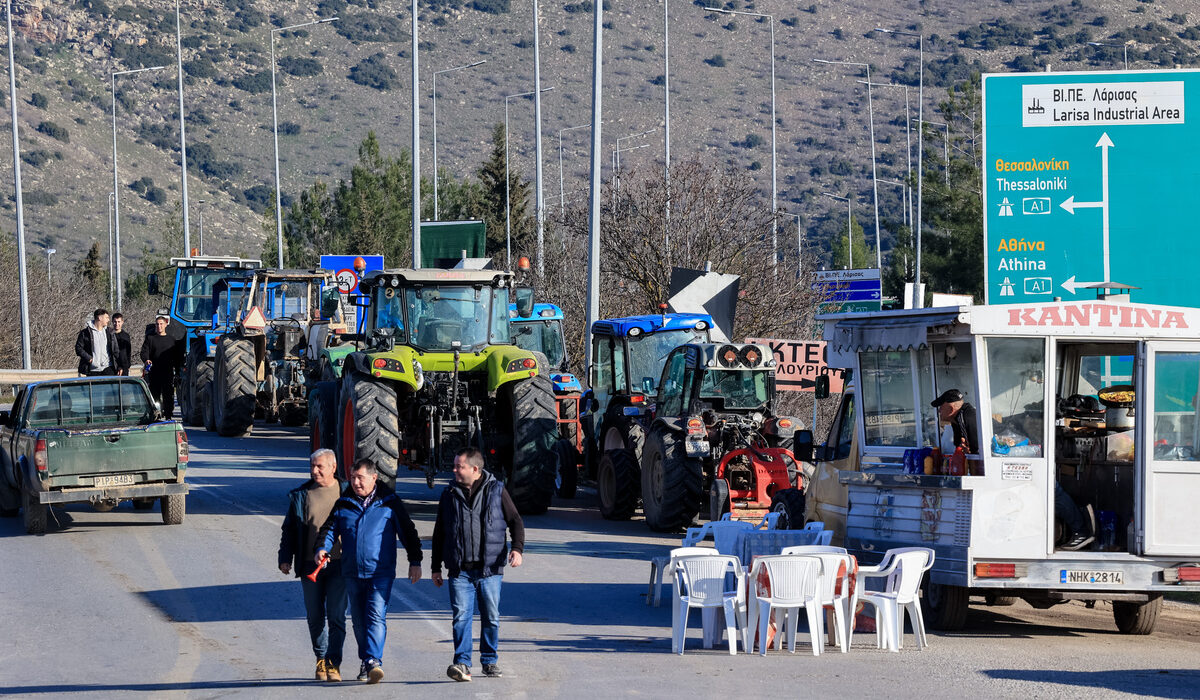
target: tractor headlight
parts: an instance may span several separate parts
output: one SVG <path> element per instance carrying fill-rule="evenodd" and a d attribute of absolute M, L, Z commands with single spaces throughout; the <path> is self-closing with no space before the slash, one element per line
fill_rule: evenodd
<path fill-rule="evenodd" d="M 628 336 L 633 337 L 637 337 L 641 335 L 643 331 L 639 328 L 635 327 L 628 330 Z"/>

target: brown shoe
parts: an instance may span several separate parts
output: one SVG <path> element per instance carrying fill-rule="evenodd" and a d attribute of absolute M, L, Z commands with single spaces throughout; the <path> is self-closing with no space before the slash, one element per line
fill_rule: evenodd
<path fill-rule="evenodd" d="M 327 662 L 325 668 L 328 682 L 341 682 L 342 680 L 339 668 Z"/>
<path fill-rule="evenodd" d="M 316 660 L 315 676 L 315 680 L 320 681 L 326 681 L 328 678 L 328 672 L 324 658 Z"/>

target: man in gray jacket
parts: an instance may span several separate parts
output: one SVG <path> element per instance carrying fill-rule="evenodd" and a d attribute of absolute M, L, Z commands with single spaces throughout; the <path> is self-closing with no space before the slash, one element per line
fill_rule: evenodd
<path fill-rule="evenodd" d="M 447 668 L 447 675 L 457 681 L 471 681 L 472 622 L 477 600 L 481 622 L 480 657 L 484 675 L 499 678 L 502 674 L 498 662 L 499 616 L 499 598 L 505 563 L 518 568 L 523 562 L 524 532 L 523 523 L 504 485 L 485 470 L 483 454 L 477 448 L 464 448 L 457 453 L 453 469 L 455 481 L 447 486 L 441 497 L 432 540 L 432 580 L 439 588 L 443 581 L 441 567 L 444 562 L 448 570 L 454 648 L 453 663 Z M 508 547 L 508 534 L 512 541 L 511 552 Z"/>

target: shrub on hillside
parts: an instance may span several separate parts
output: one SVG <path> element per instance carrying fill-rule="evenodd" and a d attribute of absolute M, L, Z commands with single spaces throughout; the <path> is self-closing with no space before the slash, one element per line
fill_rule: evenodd
<path fill-rule="evenodd" d="M 38 131 L 64 143 L 70 143 L 69 132 L 65 127 L 62 127 L 51 121 L 41 121 L 37 127 Z"/>

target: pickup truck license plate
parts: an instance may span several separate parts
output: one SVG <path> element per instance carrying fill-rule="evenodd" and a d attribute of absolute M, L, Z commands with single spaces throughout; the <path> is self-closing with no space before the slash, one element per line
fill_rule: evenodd
<path fill-rule="evenodd" d="M 94 486 L 99 487 L 106 487 L 127 485 L 131 485 L 135 483 L 134 474 L 121 474 L 119 475 L 94 477 Z"/>
<path fill-rule="evenodd" d="M 1124 585 L 1124 572 L 1116 571 L 1076 570 L 1061 570 L 1060 583 L 1068 584 Z"/>

